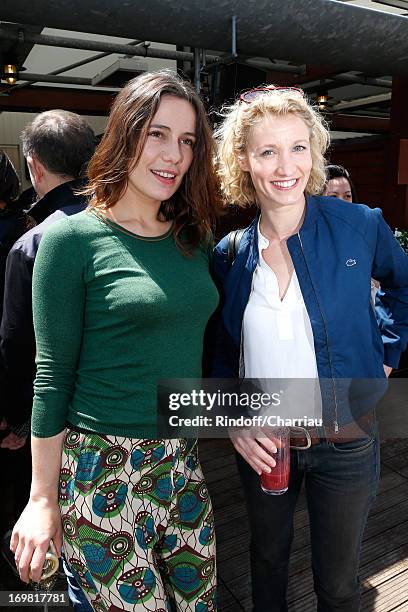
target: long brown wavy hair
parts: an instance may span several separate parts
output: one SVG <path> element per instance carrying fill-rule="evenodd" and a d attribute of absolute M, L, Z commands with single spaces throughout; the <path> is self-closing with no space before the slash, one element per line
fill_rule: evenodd
<path fill-rule="evenodd" d="M 192 163 L 176 193 L 168 200 L 162 202 L 159 214 L 162 219 L 174 221 L 174 235 L 177 246 L 186 254 L 191 254 L 196 247 L 208 243 L 221 207 L 218 182 L 214 165 L 215 152 L 212 131 L 209 125 L 203 104 L 191 85 L 169 69 L 153 73 L 145 73 L 128 82 L 113 103 L 106 130 L 88 166 L 89 183 L 84 193 L 90 198 L 88 208 L 103 211 L 115 205 L 127 190 L 129 173 L 135 168 L 138 163 L 146 141 L 150 124 L 158 108 L 162 95 L 170 95 L 178 97 L 191 103 L 196 113 L 196 140 L 194 146 Z"/>

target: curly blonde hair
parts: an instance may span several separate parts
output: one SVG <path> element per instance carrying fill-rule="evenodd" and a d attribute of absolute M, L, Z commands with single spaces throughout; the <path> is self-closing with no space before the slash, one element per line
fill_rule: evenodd
<path fill-rule="evenodd" d="M 226 202 L 238 204 L 243 207 L 257 202 L 257 198 L 250 174 L 239 167 L 238 159 L 246 150 L 248 134 L 250 127 L 260 122 L 266 116 L 271 115 L 284 116 L 290 114 L 295 115 L 302 119 L 309 128 L 312 163 L 312 169 L 306 187 L 306 193 L 313 195 L 321 193 L 326 179 L 324 155 L 329 145 L 330 139 L 328 128 L 326 122 L 316 107 L 309 103 L 300 91 L 285 89 L 270 90 L 255 98 L 249 103 L 237 101 L 232 105 L 223 108 L 224 121 L 216 131 L 216 137 L 219 143 L 217 172 L 220 179 L 223 195 Z M 270 85 L 265 87 L 274 87 Z"/>

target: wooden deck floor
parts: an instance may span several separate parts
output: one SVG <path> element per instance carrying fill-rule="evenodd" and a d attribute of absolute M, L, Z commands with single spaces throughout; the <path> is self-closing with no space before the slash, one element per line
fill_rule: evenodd
<path fill-rule="evenodd" d="M 363 541 L 360 573 L 363 583 L 362 612 L 408 612 L 408 439 L 388 441 L 382 444 L 382 468 L 379 494 L 370 514 Z M 248 555 L 249 531 L 244 502 L 231 445 L 227 440 L 200 440 L 200 455 L 214 506 L 218 549 L 217 550 L 219 581 L 219 612 L 251 612 L 249 559 Z M 289 587 L 289 608 L 291 612 L 314 612 L 316 608 L 310 565 L 310 551 L 307 513 L 305 507 L 305 500 L 301 496 L 295 516 L 296 534 L 292 551 Z"/>
<path fill-rule="evenodd" d="M 362 612 L 408 612 L 408 439 L 382 443 L 382 472 L 379 494 L 370 515 L 363 542 L 360 572 L 363 582 Z M 251 612 L 249 561 L 248 557 L 249 531 L 244 501 L 231 445 L 227 440 L 200 440 L 200 456 L 214 505 L 218 548 L 217 553 L 219 577 L 219 612 Z M 310 551 L 308 529 L 308 519 L 304 500 L 301 496 L 296 513 L 296 533 L 291 560 L 291 572 L 289 588 L 289 612 L 314 612 L 316 608 L 310 568 Z M 21 589 L 21 583 L 3 585 L 2 567 L 0 563 L 0 588 Z M 65 585 L 61 581 L 56 589 L 65 590 Z M 50 608 L 50 612 L 57 612 L 62 608 Z M 22 611 L 35 608 L 12 608 Z"/>

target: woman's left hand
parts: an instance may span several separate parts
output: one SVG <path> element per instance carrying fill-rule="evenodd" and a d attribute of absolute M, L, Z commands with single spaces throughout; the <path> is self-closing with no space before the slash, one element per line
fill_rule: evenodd
<path fill-rule="evenodd" d="M 260 476 L 263 472 L 269 473 L 276 464 L 273 454 L 277 452 L 277 446 L 273 438 L 268 436 L 266 430 L 257 430 L 255 427 L 250 430 L 246 430 L 242 428 L 229 428 L 229 434 L 230 438 L 236 450 Z"/>
<path fill-rule="evenodd" d="M 20 578 L 23 582 L 28 583 L 30 579 L 34 582 L 39 582 L 46 554 L 52 539 L 58 556 L 61 556 L 62 538 L 62 531 L 61 516 L 58 504 L 46 499 L 34 500 L 30 499 L 26 507 L 14 527 L 10 543 L 10 549 L 15 555 L 16 566 L 19 572 Z"/>

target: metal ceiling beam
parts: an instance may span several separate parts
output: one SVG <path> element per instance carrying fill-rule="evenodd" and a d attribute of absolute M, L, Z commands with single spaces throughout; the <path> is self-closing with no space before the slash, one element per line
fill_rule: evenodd
<path fill-rule="evenodd" d="M 405 10 L 408 10 L 408 1 L 406 0 L 372 0 L 374 3 L 379 4 L 386 5 Z"/>
<path fill-rule="evenodd" d="M 243 64 L 264 70 L 270 72 L 275 72 L 286 73 L 296 75 L 304 75 L 306 72 L 306 65 L 295 65 L 289 64 L 277 63 L 259 58 L 249 58 L 242 60 L 238 58 L 239 64 Z"/>
<path fill-rule="evenodd" d="M 366 79 L 359 77 L 355 77 L 355 75 L 341 75 L 347 77 L 353 77 L 338 80 L 330 79 L 323 79 L 319 82 L 305 83 L 302 87 L 310 97 L 314 94 L 319 94 L 326 91 L 330 97 L 340 98 L 343 96 L 336 94 L 336 90 L 344 88 L 348 84 L 353 84 L 364 85 L 392 90 L 392 81 L 377 79 Z M 345 98 L 353 97 L 351 94 Z M 359 95 L 361 98 L 361 89 Z"/>
<path fill-rule="evenodd" d="M 231 40 L 231 17 L 237 15 L 237 53 L 261 57 L 282 57 L 297 63 L 319 64 L 323 57 L 325 64 L 345 70 L 352 69 L 379 76 L 386 74 L 408 76 L 408 20 L 403 17 L 334 0 L 259 0 L 252 2 L 245 0 L 158 0 L 140 0 L 133 2 L 126 0 L 52 0 L 35 0 L 27 11 L 27 0 L 2 0 L 2 18 L 10 21 L 44 25 L 51 27 L 133 38 L 143 38 L 178 45 L 186 45 L 218 51 L 229 51 Z M 337 37 L 333 35 L 333 24 L 348 24 Z"/>
<path fill-rule="evenodd" d="M 105 52 L 110 54 L 113 53 L 125 54 L 131 56 L 151 57 L 168 60 L 193 61 L 194 59 L 193 53 L 176 51 L 151 47 L 147 45 L 133 47 L 123 44 L 73 38 L 69 37 L 44 35 L 45 34 L 33 34 L 26 30 L 22 26 L 20 32 L 10 31 L 4 28 L 0 28 L 0 39 L 13 41 L 17 42 L 22 41 L 47 46 L 78 49 Z M 217 61 L 219 56 L 213 56 L 207 55 L 208 61 Z"/>
<path fill-rule="evenodd" d="M 148 45 L 143 45 L 133 46 L 137 42 L 123 44 L 111 43 L 82 39 L 44 35 L 33 35 L 28 32 L 24 31 L 24 26 L 21 26 L 20 32 L 0 28 L 0 39 L 4 39 L 14 41 L 24 40 L 36 44 L 48 46 L 89 50 L 96 50 L 103 51 L 99 55 L 77 63 L 76 65 L 80 65 L 101 57 L 115 53 L 121 53 L 131 56 L 151 57 L 181 61 L 190 61 L 194 62 L 194 53 L 170 50 L 165 50 L 152 47 Z M 241 60 L 243 63 L 266 70 L 272 70 L 279 72 L 294 74 L 305 74 L 305 66 L 297 66 L 289 64 L 268 62 L 267 60 L 249 58 Z M 211 62 L 227 62 L 231 61 L 231 56 L 227 55 L 214 56 L 206 54 L 206 61 Z M 68 70 L 76 66 L 74 65 L 67 68 Z M 54 81 L 62 83 L 63 81 Z"/>
<path fill-rule="evenodd" d="M 371 86 L 388 88 L 392 88 L 392 80 L 386 79 L 375 78 L 367 77 L 364 75 L 357 75 L 346 73 L 334 76 L 333 79 L 347 83 L 354 83 L 367 85 Z"/>
<path fill-rule="evenodd" d="M 369 105 L 390 101 L 392 96 L 391 92 L 387 93 L 369 96 L 353 100 L 341 102 L 333 106 L 332 110 L 338 111 L 339 110 L 356 108 Z"/>
<path fill-rule="evenodd" d="M 104 52 L 70 64 L 54 70 L 48 73 L 48 75 L 59 75 L 79 67 L 81 67 L 102 58 L 107 57 L 112 54 Z M 26 87 L 30 87 L 35 81 L 27 82 L 28 81 L 23 81 L 11 87 L 9 92 Z M 144 41 L 135 40 L 126 44 L 130 46 L 139 45 Z"/>
<path fill-rule="evenodd" d="M 360 119 L 362 117 L 369 117 L 382 119 L 386 119 L 390 120 L 390 115 L 391 115 L 390 111 L 373 110 L 369 107 L 365 107 L 363 108 L 350 111 L 348 114 Z"/>
<path fill-rule="evenodd" d="M 40 82 L 62 84 L 72 84 L 92 87 L 92 79 L 88 78 L 71 76 L 67 76 L 47 74 L 42 74 L 22 72 L 18 74 L 18 79 L 34 83 Z"/>
<path fill-rule="evenodd" d="M 54 75 L 58 75 L 63 73 L 88 64 L 100 59 L 107 57 L 112 54 L 108 52 L 103 52 L 95 55 L 78 61 L 62 67 L 52 71 L 48 74 Z M 145 43 L 143 41 L 139 40 L 135 40 L 125 44 L 128 46 L 138 46 Z"/>
<path fill-rule="evenodd" d="M 315 82 L 319 80 L 326 79 L 332 79 L 339 74 L 344 72 L 345 68 L 341 69 L 330 67 L 319 63 L 319 65 L 312 65 L 308 64 L 305 76 L 304 76 L 297 80 L 297 84 L 301 85 L 310 83 Z"/>
<path fill-rule="evenodd" d="M 309 83 L 306 83 L 301 86 L 308 94 L 316 93 L 322 90 L 326 90 L 329 91 L 342 88 L 347 84 L 357 84 L 390 89 L 392 88 L 392 80 L 378 79 L 368 78 L 363 75 L 343 74 L 327 79 L 323 79 L 319 82 L 313 81 Z"/>

